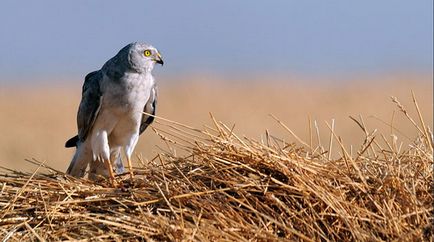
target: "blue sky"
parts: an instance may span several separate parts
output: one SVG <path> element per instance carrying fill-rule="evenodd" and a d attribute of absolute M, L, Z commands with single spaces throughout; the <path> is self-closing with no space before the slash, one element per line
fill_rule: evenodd
<path fill-rule="evenodd" d="M 44 1 L 29 1 L 5 0 L 0 3 L 0 80 L 58 76 L 65 78 L 80 77 L 93 70 L 98 69 L 123 46 L 132 41 L 141 40 L 151 43 L 161 51 L 165 60 L 164 72 L 172 74 L 199 72 L 225 73 L 266 72 L 295 73 L 301 75 L 336 75 L 352 73 L 373 73 L 393 71 L 431 72 L 433 61 L 433 0 L 384 0 L 380 1 L 316 0 L 297 1 L 285 0 L 261 1 L 257 0 L 243 1 L 226 0 L 214 1 L 116 1 L 112 0 L 96 1 L 81 0 L 71 1 L 48 0 Z"/>

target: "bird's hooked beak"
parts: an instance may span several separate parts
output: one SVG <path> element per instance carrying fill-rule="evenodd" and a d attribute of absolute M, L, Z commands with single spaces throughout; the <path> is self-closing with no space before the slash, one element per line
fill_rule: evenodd
<path fill-rule="evenodd" d="M 157 53 L 157 55 L 155 59 L 155 62 L 162 65 L 163 67 L 164 63 L 164 62 L 160 54 L 161 53 Z"/>

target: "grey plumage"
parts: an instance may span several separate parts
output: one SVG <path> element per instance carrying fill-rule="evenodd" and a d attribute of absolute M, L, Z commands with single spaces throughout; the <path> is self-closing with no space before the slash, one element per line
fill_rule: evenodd
<path fill-rule="evenodd" d="M 130 164 L 131 156 L 139 136 L 153 121 L 153 116 L 143 114 L 143 112 L 155 114 L 157 94 L 155 81 L 151 73 L 155 63 L 163 64 L 160 54 L 153 46 L 143 43 L 131 43 L 122 49 L 99 70 L 89 73 L 85 78 L 82 91 L 82 98 L 77 115 L 78 135 L 72 138 L 66 142 L 65 147 L 77 147 L 76 152 L 68 168 L 67 173 L 77 177 L 83 177 L 88 165 L 90 165 L 89 178 L 94 179 L 101 175 L 107 177 L 113 178 L 110 167 L 114 166 L 116 173 L 122 173 L 124 169 L 121 157 L 122 149 Z"/>

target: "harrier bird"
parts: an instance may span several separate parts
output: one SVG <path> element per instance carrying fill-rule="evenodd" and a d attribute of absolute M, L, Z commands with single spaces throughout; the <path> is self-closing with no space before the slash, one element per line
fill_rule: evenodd
<path fill-rule="evenodd" d="M 82 90 L 82 96 L 77 115 L 78 135 L 66 141 L 65 147 L 76 147 L 76 151 L 66 173 L 76 177 L 83 177 L 88 165 L 90 166 L 89 173 L 89 178 L 94 180 L 99 176 L 109 177 L 112 184 L 115 185 L 113 166 L 117 174 L 124 172 L 124 167 L 121 158 L 122 149 L 127 159 L 130 173 L 133 178 L 131 156 L 136 145 L 140 134 L 153 122 L 153 116 L 147 114 L 155 114 L 157 94 L 155 80 L 151 73 L 156 63 L 163 65 L 163 60 L 157 49 L 148 44 L 136 42 L 129 44 L 120 50 L 114 57 L 107 61 L 100 70 L 89 73 L 85 78 Z"/>

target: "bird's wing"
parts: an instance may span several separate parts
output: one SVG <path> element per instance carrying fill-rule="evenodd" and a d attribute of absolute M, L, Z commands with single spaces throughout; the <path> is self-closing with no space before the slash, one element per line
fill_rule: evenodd
<path fill-rule="evenodd" d="M 144 107 L 144 112 L 150 114 L 155 115 L 156 111 L 157 97 L 157 88 L 155 84 L 154 84 L 150 92 L 150 96 L 147 102 Z M 143 114 L 142 117 L 139 134 L 142 134 L 145 130 L 153 121 L 154 120 L 154 116 L 146 115 L 148 114 Z"/>
<path fill-rule="evenodd" d="M 95 71 L 90 73 L 85 77 L 85 81 L 83 85 L 82 92 L 82 97 L 79 108 L 77 116 L 78 133 L 78 137 L 79 141 L 84 142 L 92 127 L 100 110 L 101 106 L 102 93 L 100 87 L 100 83 L 102 79 L 102 71 Z"/>
<path fill-rule="evenodd" d="M 78 112 L 77 117 L 78 135 L 71 138 L 65 143 L 65 147 L 76 147 L 79 141 L 84 142 L 95 121 L 100 109 L 101 103 L 102 94 L 100 88 L 100 82 L 102 78 L 102 74 L 101 71 L 95 71 L 86 75 L 82 90 L 82 98 L 80 103 Z"/>

